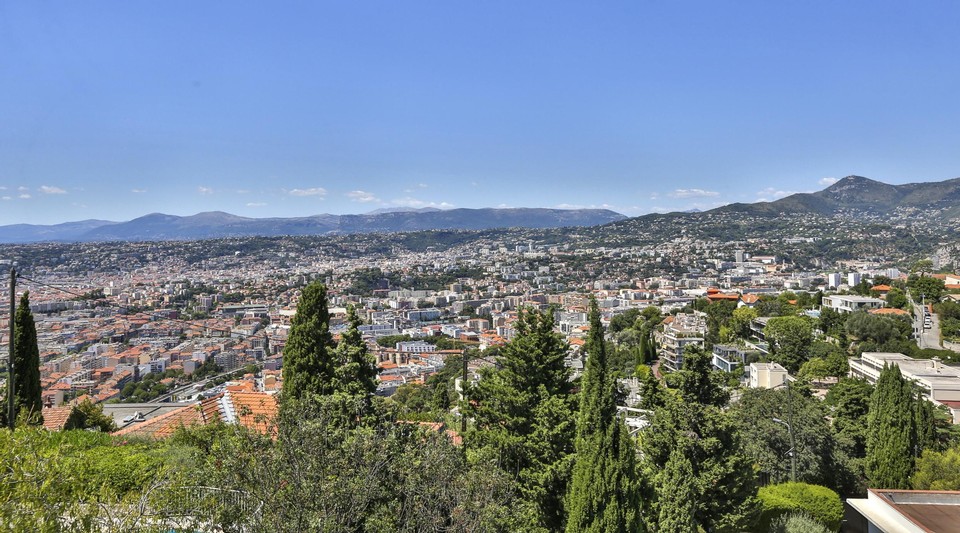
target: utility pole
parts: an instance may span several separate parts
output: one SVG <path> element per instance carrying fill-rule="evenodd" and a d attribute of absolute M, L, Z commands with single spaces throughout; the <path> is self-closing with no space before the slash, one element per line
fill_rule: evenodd
<path fill-rule="evenodd" d="M 461 418 L 461 439 L 466 434 L 467 428 L 467 418 L 466 413 L 467 397 L 466 392 L 468 369 L 467 349 L 463 349 L 461 352 L 462 356 L 462 366 L 461 389 L 461 395 L 463 399 L 460 410 Z"/>
<path fill-rule="evenodd" d="M 11 265 L 10 274 L 10 303 L 9 326 L 9 334 L 8 377 L 8 426 L 11 431 L 14 430 L 16 414 L 15 411 L 15 382 L 14 375 L 15 369 L 14 362 L 15 342 L 14 338 L 15 334 L 16 290 L 16 269 Z"/>

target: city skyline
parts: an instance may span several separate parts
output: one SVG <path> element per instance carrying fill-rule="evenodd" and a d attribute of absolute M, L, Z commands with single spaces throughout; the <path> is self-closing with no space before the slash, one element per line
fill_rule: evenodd
<path fill-rule="evenodd" d="M 49 224 L 86 219 L 128 220 L 153 212 L 183 215 L 219 210 L 250 217 L 361 213 L 381 208 L 580 207 L 606 208 L 631 216 L 653 212 L 711 208 L 728 203 L 774 200 L 794 192 L 813 192 L 851 173 L 892 184 L 957 178 L 960 111 L 953 97 L 960 77 L 952 67 L 960 42 L 950 26 L 960 8 L 946 3 L 907 7 L 890 3 L 775 5 L 759 2 L 731 5 L 688 2 L 669 5 L 619 3 L 602 8 L 566 3 L 455 5 L 439 3 L 338 5 L 231 6 L 232 11 L 183 3 L 157 5 L 5 6 L 0 21 L 0 114 L 0 224 Z"/>

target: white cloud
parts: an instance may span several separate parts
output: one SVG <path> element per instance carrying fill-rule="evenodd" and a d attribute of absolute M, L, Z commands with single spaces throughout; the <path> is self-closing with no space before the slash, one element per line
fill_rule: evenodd
<path fill-rule="evenodd" d="M 214 192 L 213 188 L 204 186 L 199 186 L 197 191 L 201 194 L 206 195 L 212 194 Z"/>
<path fill-rule="evenodd" d="M 8 189 L 6 186 L 0 186 L 0 190 L 4 190 L 4 191 Z"/>
<path fill-rule="evenodd" d="M 833 184 L 837 182 L 838 180 L 837 178 L 831 177 L 825 177 L 818 180 L 818 184 L 822 185 L 823 186 L 828 186 Z"/>
<path fill-rule="evenodd" d="M 606 203 L 602 204 L 591 204 L 587 205 L 583 204 L 576 204 L 562 203 L 554 206 L 555 209 L 606 209 L 610 210 L 619 211 L 617 207 Z"/>
<path fill-rule="evenodd" d="M 66 194 L 66 190 L 55 186 L 42 185 L 39 187 L 39 191 L 44 194 Z"/>
<path fill-rule="evenodd" d="M 146 191 L 148 190 L 144 189 L 135 188 L 130 190 L 132 191 L 130 192 L 139 194 L 148 192 Z"/>
<path fill-rule="evenodd" d="M 312 196 L 325 196 L 327 193 L 326 189 L 319 187 L 310 188 L 302 189 L 298 188 L 290 190 L 288 194 L 295 196 L 301 197 Z"/>
<path fill-rule="evenodd" d="M 262 207 L 267 205 L 266 203 L 262 202 L 250 202 L 245 205 L 248 207 Z"/>
<path fill-rule="evenodd" d="M 391 204 L 401 207 L 418 208 L 431 207 L 441 209 L 449 209 L 455 207 L 454 205 L 447 202 L 437 202 L 421 200 L 409 197 L 393 200 Z"/>
<path fill-rule="evenodd" d="M 353 201 L 363 203 L 375 202 L 379 203 L 380 199 L 373 194 L 365 191 L 359 190 L 354 190 L 345 194 Z"/>
<path fill-rule="evenodd" d="M 418 183 L 417 186 L 419 188 L 424 189 L 428 188 L 428 185 L 424 183 Z"/>
<path fill-rule="evenodd" d="M 24 186 L 19 186 L 17 190 L 21 192 L 25 192 L 29 191 L 29 188 Z"/>
<path fill-rule="evenodd" d="M 719 196 L 719 192 L 706 190 L 697 188 L 691 189 L 676 189 L 667 195 L 673 198 L 693 198 L 714 197 Z"/>
<path fill-rule="evenodd" d="M 250 191 L 245 189 L 239 189 L 235 191 L 238 194 L 246 194 L 250 193 Z"/>
<path fill-rule="evenodd" d="M 20 194 L 19 197 L 21 199 L 29 199 L 33 197 L 31 195 L 27 193 L 22 193 L 24 194 Z"/>
<path fill-rule="evenodd" d="M 3 195 L 2 200 L 7 201 L 11 200 L 13 198 L 10 196 L 4 196 Z"/>
<path fill-rule="evenodd" d="M 756 193 L 758 201 L 764 202 L 768 202 L 782 198 L 799 192 L 801 191 L 779 190 L 772 187 L 768 187 Z"/>

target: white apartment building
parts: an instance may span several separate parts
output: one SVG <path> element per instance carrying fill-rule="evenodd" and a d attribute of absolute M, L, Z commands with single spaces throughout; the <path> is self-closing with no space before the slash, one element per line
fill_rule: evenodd
<path fill-rule="evenodd" d="M 917 360 L 900 353 L 866 352 L 858 359 L 850 359 L 850 376 L 864 379 L 872 384 L 876 383 L 884 365 L 898 365 L 903 376 L 915 382 L 935 404 L 947 405 L 953 415 L 954 423 L 960 423 L 960 369 L 943 365 L 939 359 L 925 360 Z"/>
<path fill-rule="evenodd" d="M 829 296 L 823 296 L 822 305 L 838 312 L 854 312 L 860 310 L 878 309 L 884 307 L 885 303 L 884 299 L 852 295 L 833 295 Z"/>
<path fill-rule="evenodd" d="M 670 371 L 676 371 L 682 369 L 684 349 L 688 346 L 703 346 L 706 332 L 706 316 L 703 312 L 695 312 L 691 314 L 680 313 L 674 316 L 672 321 L 665 324 L 662 332 L 657 333 L 657 340 L 660 347 L 660 355 L 664 368 Z"/>

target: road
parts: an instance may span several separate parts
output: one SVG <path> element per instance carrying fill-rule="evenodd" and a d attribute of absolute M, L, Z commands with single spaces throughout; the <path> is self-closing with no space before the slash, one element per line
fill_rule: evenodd
<path fill-rule="evenodd" d="M 921 349 L 930 348 L 941 349 L 939 318 L 936 314 L 931 314 L 931 325 L 930 329 L 923 329 L 924 319 L 924 313 L 923 306 L 915 303 L 913 305 L 914 314 L 913 325 L 915 334 L 921 332 L 917 340 L 918 345 Z"/>

